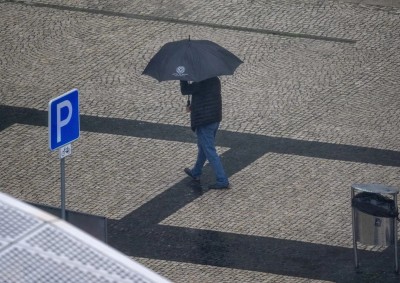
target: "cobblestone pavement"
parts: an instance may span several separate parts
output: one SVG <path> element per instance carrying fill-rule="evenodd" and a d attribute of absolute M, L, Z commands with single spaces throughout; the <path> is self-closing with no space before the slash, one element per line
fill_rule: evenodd
<path fill-rule="evenodd" d="M 0 190 L 26 201 L 59 207 L 59 161 L 56 152 L 48 151 L 47 109 L 49 100 L 73 88 L 80 90 L 81 138 L 73 144 L 73 155 L 66 160 L 67 209 L 107 217 L 110 245 L 175 282 L 398 282 L 399 277 L 393 273 L 393 248 L 363 246 L 360 252 L 361 270 L 355 273 L 353 262 L 350 198 L 350 184 L 376 182 L 400 187 L 400 107 L 399 90 L 400 52 L 400 8 L 397 1 L 372 1 L 286 0 L 282 1 L 220 0 L 75 1 L 71 0 L 0 1 Z M 181 169 L 193 164 L 196 153 L 195 138 L 189 128 L 188 115 L 184 112 L 185 100 L 180 94 L 178 82 L 159 82 L 141 74 L 148 61 L 164 43 L 189 37 L 213 40 L 237 54 L 244 62 L 233 76 L 222 78 L 224 115 L 217 141 L 219 152 L 233 187 L 229 192 L 209 191 L 203 188 L 214 178 L 207 166 L 201 188 L 186 178 Z"/>

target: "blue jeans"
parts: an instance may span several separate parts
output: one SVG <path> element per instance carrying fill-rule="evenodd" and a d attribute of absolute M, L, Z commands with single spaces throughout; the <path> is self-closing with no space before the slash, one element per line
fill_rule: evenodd
<path fill-rule="evenodd" d="M 192 170 L 191 171 L 194 177 L 198 177 L 202 174 L 202 170 L 206 160 L 208 160 L 213 169 L 216 176 L 217 185 L 225 186 L 229 184 L 228 178 L 227 178 L 223 168 L 222 164 L 218 155 L 216 151 L 215 144 L 215 138 L 219 125 L 218 121 L 217 123 L 213 123 L 202 126 L 196 127 L 197 143 L 198 147 L 198 151 L 197 160 Z"/>

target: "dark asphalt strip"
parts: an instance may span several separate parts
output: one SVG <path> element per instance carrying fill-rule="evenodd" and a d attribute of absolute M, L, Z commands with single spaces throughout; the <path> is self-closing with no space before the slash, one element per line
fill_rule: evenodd
<path fill-rule="evenodd" d="M 357 42 L 351 39 L 321 36 L 309 34 L 285 32 L 266 29 L 262 29 L 246 27 L 234 26 L 211 23 L 170 18 L 147 15 L 143 15 L 103 10 L 94 9 L 77 7 L 42 3 L 32 3 L 21 1 L 8 0 L 7 2 L 29 6 L 54 9 L 66 11 L 70 11 L 117 17 L 122 17 L 130 19 L 172 23 L 177 24 L 197 26 L 207 27 L 217 29 L 223 29 L 235 31 L 264 34 L 288 37 L 300 38 L 327 41 L 350 44 L 354 44 Z"/>

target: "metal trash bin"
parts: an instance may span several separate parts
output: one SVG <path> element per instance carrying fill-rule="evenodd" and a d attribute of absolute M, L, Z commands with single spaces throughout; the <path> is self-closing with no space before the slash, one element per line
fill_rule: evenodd
<path fill-rule="evenodd" d="M 357 252 L 357 242 L 368 245 L 388 246 L 394 244 L 395 250 L 395 271 L 398 272 L 397 241 L 397 221 L 398 217 L 397 200 L 398 188 L 390 187 L 380 184 L 353 184 L 351 187 L 351 192 L 352 214 L 353 222 L 352 226 L 353 230 L 353 244 L 355 259 L 355 267 L 359 267 Z M 392 198 L 385 196 L 390 194 Z"/>

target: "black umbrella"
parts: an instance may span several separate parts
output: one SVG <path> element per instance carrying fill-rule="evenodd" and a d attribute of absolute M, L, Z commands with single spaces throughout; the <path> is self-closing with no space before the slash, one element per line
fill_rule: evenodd
<path fill-rule="evenodd" d="M 219 45 L 213 42 L 206 40 L 189 40 L 183 40 L 167 43 L 158 51 L 148 64 L 142 74 L 148 75 L 160 81 L 175 80 L 193 81 L 198 82 L 213 77 L 224 75 L 232 75 L 238 66 L 243 62 L 232 53 Z"/>

